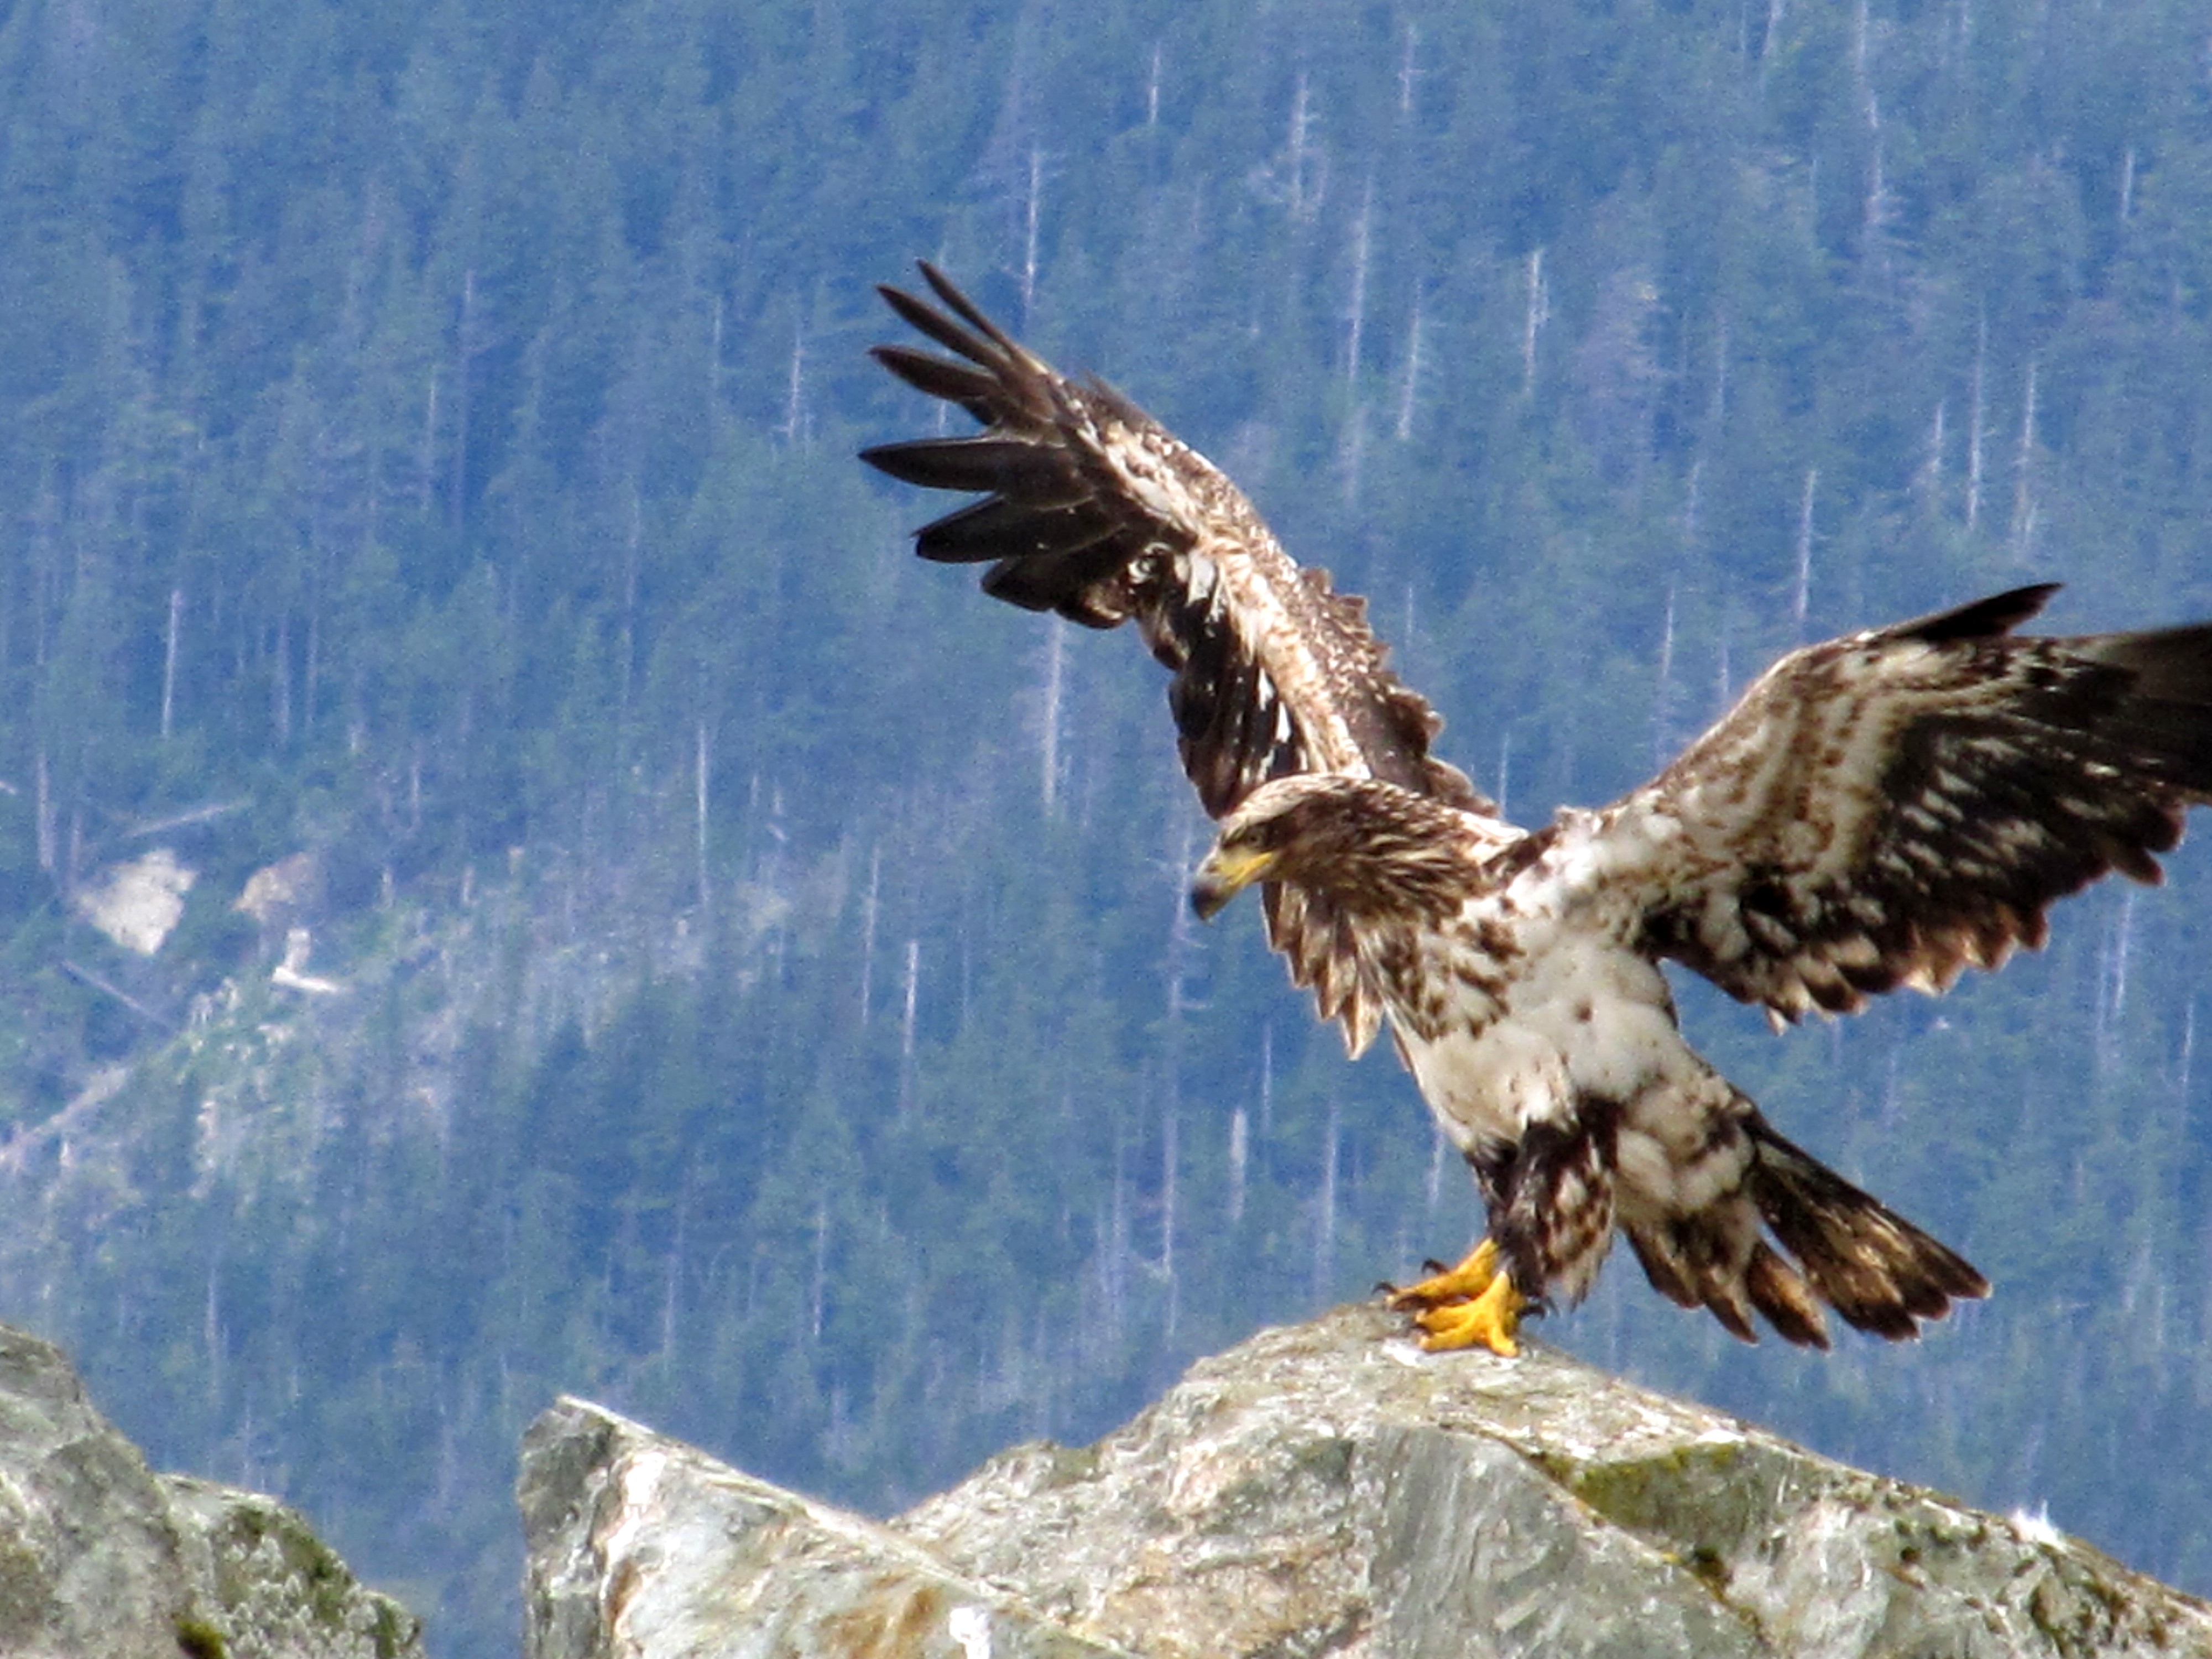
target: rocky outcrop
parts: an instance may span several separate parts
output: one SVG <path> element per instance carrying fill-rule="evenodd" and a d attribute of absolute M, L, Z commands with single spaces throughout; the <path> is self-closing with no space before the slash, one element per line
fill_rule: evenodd
<path fill-rule="evenodd" d="M 732 1470 L 702 1454 L 588 1403 L 567 1399 L 539 1419 L 526 1437 L 519 1491 L 528 1550 L 525 1652 L 537 1659 L 708 1659 L 708 1656 L 775 1656 L 775 1659 L 902 1659 L 940 1655 L 945 1659 L 1113 1659 L 1115 1649 L 1073 1632 L 884 1527 L 826 1507 Z"/>
<path fill-rule="evenodd" d="M 1325 1655 L 1416 1659 L 1474 1655 L 1769 1656 L 2212 1656 L 2212 1610 L 2033 1522 L 2010 1521 L 1827 1461 L 1732 1419 L 1639 1389 L 1533 1345 L 1520 1360 L 1420 1354 L 1377 1310 L 1353 1307 L 1298 1328 L 1268 1331 L 1195 1368 L 1155 1406 L 1091 1448 L 1028 1444 L 1001 1455 L 956 1489 L 882 1525 L 813 1505 L 590 1405 L 568 1400 L 540 1419 L 526 1441 L 521 1489 L 528 1538 L 529 1659 L 670 1659 L 678 1655 L 993 1656 L 1123 1652 L 1161 1659 Z"/>
<path fill-rule="evenodd" d="M 16 1659 L 151 1659 L 157 1655 L 219 1659 L 421 1659 L 419 1621 L 391 1599 L 364 1589 L 296 1513 L 268 1498 L 201 1480 L 152 1474 L 137 1449 L 95 1412 L 66 1358 L 49 1343 L 0 1326 L 0 1653 Z"/>

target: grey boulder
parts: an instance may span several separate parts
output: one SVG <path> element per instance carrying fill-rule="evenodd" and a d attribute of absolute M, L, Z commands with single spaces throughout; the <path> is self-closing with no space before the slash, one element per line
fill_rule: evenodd
<path fill-rule="evenodd" d="M 214 1659 L 421 1659 L 420 1622 L 392 1600 L 364 1589 L 295 1512 L 266 1497 L 201 1480 L 153 1474 L 137 1448 L 99 1415 L 60 1350 L 28 1334 L 0 1326 L 0 1654 L 13 1659 L 141 1659 L 155 1655 Z"/>
<path fill-rule="evenodd" d="M 2110 1655 L 2212 1655 L 2212 1609 L 2033 1521 L 2007 1519 L 1838 1464 L 1719 1413 L 1642 1390 L 1533 1344 L 1518 1360 L 1421 1353 L 1378 1309 L 1360 1306 L 1258 1336 L 1194 1368 L 1156 1404 L 1094 1446 L 1020 1445 L 902 1517 L 880 1524 L 812 1504 L 582 1401 L 565 1401 L 530 1431 L 521 1486 L 528 1539 L 529 1659 L 708 1659 L 708 1656 L 924 1655 L 963 1659 L 1119 1651 L 1157 1659 L 1517 1656 L 2006 1659 Z"/>

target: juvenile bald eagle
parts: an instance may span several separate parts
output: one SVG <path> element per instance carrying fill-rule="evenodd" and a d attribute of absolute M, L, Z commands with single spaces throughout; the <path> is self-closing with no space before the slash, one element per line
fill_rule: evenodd
<path fill-rule="evenodd" d="M 863 459 L 902 481 L 987 495 L 917 532 L 924 558 L 989 563 L 982 586 L 997 598 L 1104 629 L 1132 619 L 1166 668 L 1184 767 L 1220 830 L 1191 894 L 1205 916 L 1259 883 L 1271 940 L 1358 1054 L 1385 1020 L 1438 1122 L 1472 1167 L 1488 1212 L 1488 1235 L 1459 1265 L 1392 1295 L 1436 1349 L 1482 1345 L 1506 1355 L 1531 1304 L 1586 1293 L 1619 1230 L 1658 1291 L 1752 1341 L 1756 1312 L 1793 1343 L 1827 1346 L 1824 1305 L 1857 1328 L 1899 1340 L 1990 1286 L 1967 1261 L 1791 1145 L 1681 1037 L 1660 962 L 1679 961 L 1783 1024 L 1813 1009 L 1840 1014 L 1901 983 L 1931 992 L 2044 940 L 2049 905 L 2113 870 L 2153 883 L 2191 805 L 2212 798 L 2212 625 L 2068 638 L 2015 635 L 2055 589 L 2045 584 L 1790 653 L 1656 780 L 1600 811 L 1566 810 L 1534 832 L 1516 827 L 1428 749 L 1441 721 L 1388 670 L 1361 604 L 1286 557 L 1247 500 L 1215 469 L 1106 385 L 1063 378 L 999 330 L 933 267 L 921 266 L 943 310 L 892 288 L 880 290 L 897 314 L 955 356 L 882 345 L 872 355 L 904 381 L 967 409 L 983 431 L 872 447 Z"/>

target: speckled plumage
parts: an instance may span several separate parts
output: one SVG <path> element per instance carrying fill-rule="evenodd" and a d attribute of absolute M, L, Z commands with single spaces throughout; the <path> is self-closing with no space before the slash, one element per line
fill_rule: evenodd
<path fill-rule="evenodd" d="M 916 533 L 925 557 L 988 562 L 987 592 L 1099 628 L 1133 619 L 1168 670 L 1183 765 L 1221 831 L 1193 895 L 1208 915 L 1250 882 L 1263 885 L 1270 939 L 1357 1054 L 1386 1019 L 1435 1116 L 1475 1170 L 1500 1266 L 1522 1299 L 1586 1292 L 1619 1231 L 1659 1291 L 1751 1340 L 1755 1313 L 1794 1342 L 1826 1344 L 1821 1308 L 1893 1339 L 1989 1288 L 1971 1265 L 1788 1142 L 1681 1037 L 1660 962 L 1680 961 L 1784 1024 L 1814 1009 L 1842 1013 L 1901 983 L 1931 991 L 2043 939 L 2048 905 L 2112 870 L 2154 881 L 2191 805 L 2212 797 L 2212 626 L 2059 639 L 2014 635 L 2053 591 L 2040 586 L 1791 653 L 1653 781 L 1599 811 L 1567 811 L 1533 834 L 1514 827 L 1428 748 L 1442 722 L 1389 672 L 1359 602 L 1291 561 L 1235 486 L 1115 392 L 1066 380 L 1015 343 L 925 264 L 944 311 L 889 289 L 892 308 L 959 359 L 882 346 L 877 358 L 917 388 L 961 404 L 986 427 L 979 436 L 880 446 L 864 458 L 909 483 L 992 493 Z"/>

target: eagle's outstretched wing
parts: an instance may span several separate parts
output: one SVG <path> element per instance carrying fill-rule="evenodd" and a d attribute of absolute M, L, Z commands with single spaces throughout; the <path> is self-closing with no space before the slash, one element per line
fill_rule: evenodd
<path fill-rule="evenodd" d="M 898 316 L 953 356 L 884 344 L 871 355 L 908 385 L 962 406 L 984 430 L 872 447 L 861 459 L 905 483 L 986 495 L 916 532 L 917 552 L 941 562 L 989 562 L 982 586 L 996 598 L 1102 629 L 1134 619 L 1154 656 L 1168 668 L 1182 762 L 1209 815 L 1220 818 L 1267 778 L 1315 770 L 1382 778 L 1478 811 L 1495 812 L 1460 773 L 1428 751 L 1441 722 L 1427 702 L 1394 678 L 1358 598 L 1334 592 L 1325 571 L 1301 568 L 1284 553 L 1251 504 L 1218 470 L 1103 382 L 1067 380 L 1007 336 L 927 261 L 920 268 L 943 309 L 890 286 L 878 290 Z M 1372 1038 L 1381 1009 L 1339 918 L 1299 894 L 1269 889 L 1269 938 L 1357 1048 Z"/>
<path fill-rule="evenodd" d="M 1736 997 L 1791 1021 L 1812 1008 L 1844 1012 L 1899 984 L 1940 991 L 1967 965 L 1990 968 L 2045 938 L 2049 905 L 2116 869 L 2145 883 L 2161 878 L 2155 856 L 2178 844 L 2188 806 L 2212 799 L 2212 625 L 2072 637 L 2014 636 L 2011 630 L 2040 610 L 2055 584 L 2008 592 L 1959 609 L 1801 649 L 1778 661 L 1721 720 L 1650 783 L 1606 810 L 1594 827 L 1608 872 L 1628 879 L 1644 901 L 1643 946 L 1692 967 Z"/>

